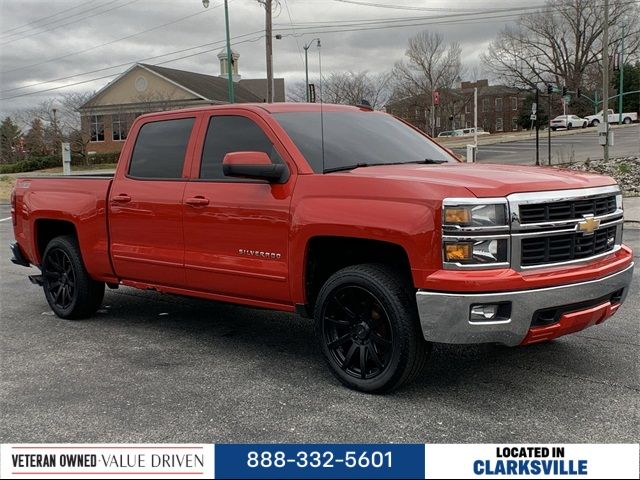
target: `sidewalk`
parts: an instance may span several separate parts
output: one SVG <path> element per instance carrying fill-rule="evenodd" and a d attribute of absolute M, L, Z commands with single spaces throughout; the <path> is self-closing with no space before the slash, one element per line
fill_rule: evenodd
<path fill-rule="evenodd" d="M 625 228 L 636 229 L 640 229 L 640 197 L 626 197 L 623 199 L 624 211 L 624 216 L 625 220 L 624 224 Z"/>

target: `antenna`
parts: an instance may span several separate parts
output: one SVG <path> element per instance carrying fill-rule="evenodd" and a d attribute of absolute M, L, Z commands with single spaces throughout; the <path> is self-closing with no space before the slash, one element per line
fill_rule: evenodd
<path fill-rule="evenodd" d="M 321 141 L 322 163 L 322 169 L 324 174 L 325 166 L 325 159 L 324 136 L 323 108 L 323 82 L 322 75 L 321 52 L 321 45 L 319 37 L 317 43 L 319 59 L 319 64 L 320 98 L 320 106 L 321 128 Z"/>

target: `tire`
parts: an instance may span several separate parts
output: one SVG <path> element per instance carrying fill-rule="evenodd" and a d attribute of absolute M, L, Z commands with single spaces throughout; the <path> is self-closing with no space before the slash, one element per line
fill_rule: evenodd
<path fill-rule="evenodd" d="M 623 120 L 623 124 L 627 124 L 627 125 L 631 123 L 631 118 L 629 117 L 625 117 Z"/>
<path fill-rule="evenodd" d="M 557 128 L 555 127 L 551 127 L 552 132 L 553 131 L 556 131 Z"/>
<path fill-rule="evenodd" d="M 316 338 L 326 361 L 335 377 L 349 388 L 369 393 L 381 393 L 391 391 L 412 380 L 421 372 L 431 351 L 431 344 L 424 340 L 418 319 L 418 314 L 412 286 L 407 285 L 400 275 L 387 266 L 374 264 L 364 264 L 347 267 L 333 274 L 320 290 L 314 310 Z"/>
<path fill-rule="evenodd" d="M 600 120 L 594 119 L 593 121 L 592 119 L 591 126 L 594 127 L 598 126 L 600 122 L 598 121 Z"/>
<path fill-rule="evenodd" d="M 567 130 L 571 130 L 572 129 L 572 125 L 570 122 L 567 126 Z"/>
<path fill-rule="evenodd" d="M 587 127 L 587 122 L 583 122 L 582 127 L 583 129 Z"/>
<path fill-rule="evenodd" d="M 105 284 L 92 279 L 85 268 L 77 241 L 74 236 L 62 236 L 52 239 L 46 247 L 42 262 L 43 286 L 46 298 L 52 310 L 58 317 L 66 319 L 79 319 L 86 318 L 94 314 L 101 304 L 104 296 Z"/>

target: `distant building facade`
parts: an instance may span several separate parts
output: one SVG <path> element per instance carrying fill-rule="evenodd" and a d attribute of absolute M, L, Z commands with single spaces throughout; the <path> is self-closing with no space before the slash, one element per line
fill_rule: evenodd
<path fill-rule="evenodd" d="M 386 106 L 386 111 L 406 120 L 427 133 L 436 135 L 444 131 L 473 127 L 474 121 L 474 88 L 478 88 L 478 126 L 491 133 L 514 131 L 520 130 L 519 120 L 523 110 L 527 92 L 501 85 L 491 85 L 486 79 L 475 82 L 462 82 L 454 88 L 440 90 L 440 105 L 433 107 L 431 95 L 422 95 L 402 98 L 391 102 Z"/>
<path fill-rule="evenodd" d="M 83 139 L 88 153 L 101 153 L 120 152 L 133 121 L 140 115 L 155 111 L 171 110 L 196 106 L 223 104 L 228 103 L 227 85 L 227 57 L 226 50 L 217 54 L 220 61 L 220 76 L 215 76 L 145 64 L 135 64 L 99 91 L 80 108 Z M 267 79 L 242 79 L 238 73 L 238 52 L 232 51 L 232 69 L 235 103 L 261 103 L 266 101 Z M 274 82 L 274 101 L 285 101 L 285 90 L 284 79 L 278 77 Z"/>

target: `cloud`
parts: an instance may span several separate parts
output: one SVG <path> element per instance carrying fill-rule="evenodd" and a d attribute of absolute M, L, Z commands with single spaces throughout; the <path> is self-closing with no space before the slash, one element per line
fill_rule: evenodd
<path fill-rule="evenodd" d="M 73 0 L 3 0 L 0 4 L 0 98 L 42 90 L 122 72 L 132 63 L 144 59 L 149 63 L 158 63 L 210 49 L 207 53 L 164 64 L 169 67 L 218 75 L 219 71 L 217 53 L 224 45 L 224 15 L 221 0 L 213 0 L 206 11 L 199 0 L 118 0 L 102 3 Z M 455 9 L 429 12 L 376 8 L 328 0 L 281 0 L 274 18 L 274 31 L 283 35 L 282 40 L 274 40 L 274 69 L 276 76 L 283 76 L 290 85 L 304 78 L 303 45 L 317 35 L 322 38 L 322 72 L 353 70 L 387 71 L 403 56 L 408 39 L 419 31 L 426 29 L 442 32 L 448 41 L 457 41 L 462 45 L 464 59 L 469 67 L 477 66 L 477 59 L 488 43 L 507 22 L 503 19 L 479 22 L 472 15 L 466 23 L 446 24 L 442 16 L 460 13 L 461 8 L 487 8 L 486 2 L 470 1 Z M 229 0 L 231 35 L 241 37 L 232 43 L 240 54 L 239 67 L 243 78 L 265 77 L 264 30 L 264 10 L 256 0 Z M 3 100 L 0 105 L 0 115 L 27 107 L 65 91 L 97 90 L 111 79 L 105 78 L 60 90 Z M 332 32 L 326 30 L 361 30 L 363 20 L 385 20 L 433 16 L 413 22 L 430 24 L 371 30 Z M 309 52 L 310 75 L 317 76 L 317 51 L 314 46 Z M 527 4 L 522 0 L 497 0 L 491 7 L 508 7 Z M 424 0 L 401 0 L 400 5 L 425 7 Z M 451 2 L 442 0 L 428 2 L 430 8 L 447 8 Z M 21 87 L 68 76 L 73 78 L 17 90 Z M 218 41 L 217 44 L 192 50 L 185 49 Z M 162 57 L 166 53 L 180 50 L 185 52 Z M 299 27 L 292 30 L 291 19 Z"/>

